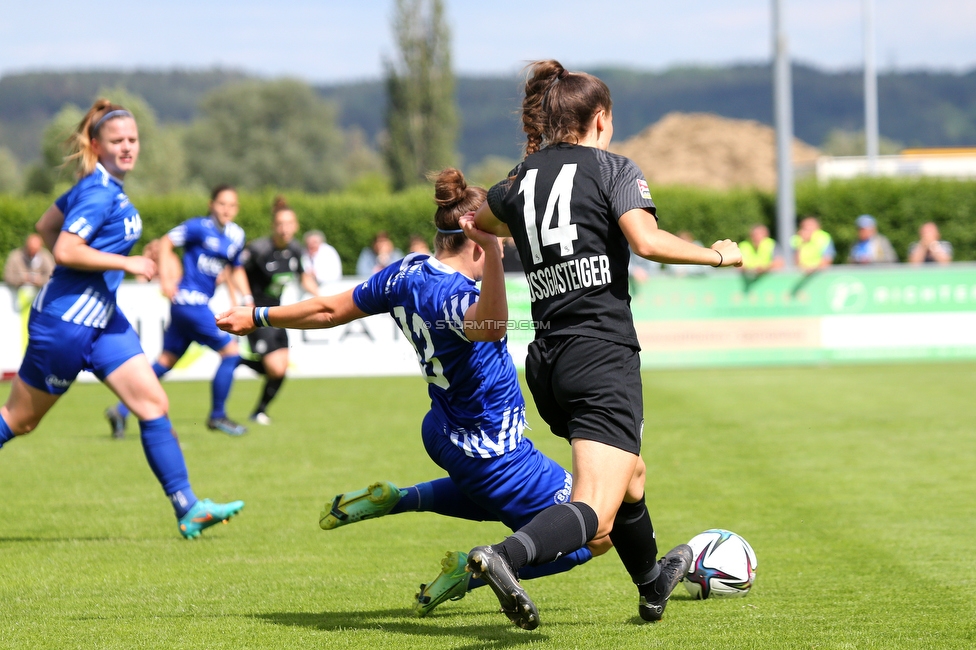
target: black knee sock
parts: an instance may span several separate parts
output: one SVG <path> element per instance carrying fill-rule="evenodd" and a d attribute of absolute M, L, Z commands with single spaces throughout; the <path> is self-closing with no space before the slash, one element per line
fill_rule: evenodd
<path fill-rule="evenodd" d="M 258 373 L 263 375 L 266 374 L 265 370 L 264 365 L 261 361 L 241 358 L 240 364 L 248 367 Z"/>
<path fill-rule="evenodd" d="M 654 530 L 645 503 L 643 495 L 637 503 L 622 503 L 616 514 L 612 530 L 609 535 L 620 558 L 635 584 L 640 585 L 648 583 L 656 579 L 659 570 L 657 566 L 657 548 Z"/>
<path fill-rule="evenodd" d="M 526 565 L 536 566 L 550 562 L 565 554 L 570 553 L 582 547 L 595 536 L 599 524 L 597 515 L 591 507 L 581 502 L 553 505 L 543 511 L 502 543 L 491 546 L 506 558 L 515 571 Z"/>
<path fill-rule="evenodd" d="M 266 376 L 263 392 L 260 400 L 255 410 L 255 414 L 258 413 L 265 412 L 268 405 L 276 395 L 283 383 L 284 377 L 273 379 Z"/>

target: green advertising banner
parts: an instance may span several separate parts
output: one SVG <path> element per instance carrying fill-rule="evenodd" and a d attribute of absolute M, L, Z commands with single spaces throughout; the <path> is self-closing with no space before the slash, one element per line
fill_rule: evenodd
<path fill-rule="evenodd" d="M 640 283 L 631 282 L 632 307 L 645 367 L 756 365 L 911 359 L 976 358 L 976 264 L 961 263 L 945 266 L 889 265 L 870 267 L 840 265 L 808 275 L 797 272 L 771 273 L 755 277 L 734 269 L 706 270 L 690 266 L 685 274 L 661 272 Z M 509 336 L 515 357 L 533 338 L 528 287 L 523 276 L 509 275 L 507 283 L 511 323 Z"/>

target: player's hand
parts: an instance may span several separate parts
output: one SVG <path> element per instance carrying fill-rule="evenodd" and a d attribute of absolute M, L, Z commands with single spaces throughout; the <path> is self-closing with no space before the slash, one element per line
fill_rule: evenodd
<path fill-rule="evenodd" d="M 163 280 L 161 276 L 161 292 L 167 299 L 172 300 L 177 292 L 177 284 L 169 280 Z"/>
<path fill-rule="evenodd" d="M 495 250 L 500 251 L 497 235 L 478 229 L 474 221 L 475 212 L 469 212 L 459 218 L 459 225 L 467 238 L 473 241 L 486 251 L 491 250 Z"/>
<path fill-rule="evenodd" d="M 222 330 L 237 335 L 245 335 L 257 330 L 253 318 L 253 307 L 234 307 L 215 316 L 217 327 Z"/>
<path fill-rule="evenodd" d="M 737 243 L 728 239 L 717 241 L 710 247 L 721 254 L 722 260 L 719 266 L 726 267 L 732 266 L 737 267 L 741 267 L 743 262 L 742 255 Z"/>
<path fill-rule="evenodd" d="M 155 276 L 157 269 L 155 262 L 147 257 L 141 256 L 131 256 L 126 258 L 124 266 L 124 270 L 131 275 L 146 277 L 149 281 Z"/>

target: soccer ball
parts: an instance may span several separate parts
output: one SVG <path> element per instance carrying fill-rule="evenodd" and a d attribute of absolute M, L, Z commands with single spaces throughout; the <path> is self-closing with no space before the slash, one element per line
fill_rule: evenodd
<path fill-rule="evenodd" d="M 721 529 L 710 529 L 696 536 L 688 543 L 693 553 L 693 563 L 687 575 L 682 581 L 691 596 L 696 599 L 705 599 L 711 597 L 741 597 L 747 594 L 755 581 L 757 558 L 751 546 L 741 537 L 733 532 Z"/>

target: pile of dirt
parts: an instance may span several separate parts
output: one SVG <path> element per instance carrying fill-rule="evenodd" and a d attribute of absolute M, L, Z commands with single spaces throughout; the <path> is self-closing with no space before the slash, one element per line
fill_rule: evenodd
<path fill-rule="evenodd" d="M 632 138 L 611 147 L 611 151 L 627 156 L 639 166 L 652 186 L 676 184 L 722 189 L 737 187 L 755 187 L 765 190 L 775 190 L 777 177 L 774 129 L 755 121 L 732 119 L 705 113 L 670 113 Z M 817 149 L 799 140 L 793 140 L 793 164 L 800 169 L 812 167 L 820 153 Z"/>

